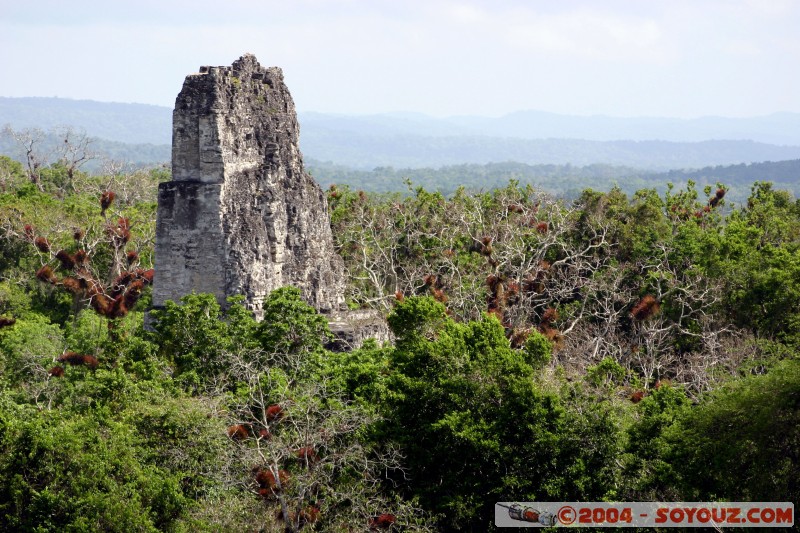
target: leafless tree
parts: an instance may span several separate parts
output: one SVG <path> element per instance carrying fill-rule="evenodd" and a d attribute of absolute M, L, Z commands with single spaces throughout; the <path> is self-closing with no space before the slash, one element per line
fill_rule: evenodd
<path fill-rule="evenodd" d="M 357 433 L 376 419 L 365 410 L 340 398 L 324 379 L 312 382 L 299 378 L 306 371 L 296 355 L 245 352 L 226 354 L 228 374 L 222 379 L 244 391 L 230 407 L 231 425 L 227 431 L 237 446 L 237 460 L 231 467 L 231 478 L 273 508 L 287 531 L 322 528 L 331 531 L 367 530 L 372 519 L 382 514 L 389 515 L 407 531 L 427 531 L 426 521 L 418 510 L 407 504 L 387 500 L 381 493 L 382 474 L 388 469 L 402 469 L 400 453 L 391 448 L 379 452 L 365 448 L 359 441 Z"/>
<path fill-rule="evenodd" d="M 19 130 L 14 130 L 8 124 L 3 129 L 3 134 L 11 137 L 17 145 L 21 155 L 24 157 L 28 178 L 40 191 L 44 190 L 41 180 L 41 171 L 43 167 L 50 163 L 50 155 L 46 150 L 44 143 L 46 136 L 45 132 L 39 128 L 27 128 Z"/>
<path fill-rule="evenodd" d="M 445 303 L 454 318 L 473 321 L 488 311 L 503 323 L 513 347 L 520 347 L 532 330 L 538 330 L 555 343 L 555 362 L 578 373 L 608 356 L 641 378 L 645 388 L 666 377 L 697 391 L 710 387 L 715 369 L 726 364 L 727 352 L 719 350 L 725 339 L 739 334 L 717 316 L 723 287 L 687 264 L 675 264 L 675 252 L 666 242 L 656 247 L 650 258 L 634 261 L 619 259 L 607 216 L 587 211 L 582 205 L 568 205 L 531 188 L 510 187 L 487 195 L 458 191 L 451 199 L 432 194 L 390 201 L 358 195 L 350 209 L 353 218 L 341 221 L 334 232 L 351 277 L 350 300 L 388 311 L 397 297 L 427 293 Z M 646 298 L 652 298 L 653 308 L 644 313 L 633 311 Z"/>
<path fill-rule="evenodd" d="M 85 131 L 80 131 L 76 130 L 71 127 L 60 127 L 53 131 L 59 140 L 64 139 L 59 144 L 57 151 L 59 162 L 65 167 L 67 174 L 67 182 L 66 187 L 68 191 L 74 187 L 75 175 L 79 168 L 96 157 L 96 155 L 91 149 L 92 138 L 87 135 Z"/>

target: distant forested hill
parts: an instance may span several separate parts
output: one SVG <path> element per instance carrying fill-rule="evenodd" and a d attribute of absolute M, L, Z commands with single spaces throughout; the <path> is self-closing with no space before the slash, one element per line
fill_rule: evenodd
<path fill-rule="evenodd" d="M 301 146 L 305 154 L 316 159 L 364 169 L 385 166 L 417 168 L 470 163 L 481 164 L 494 162 L 513 161 L 534 165 L 546 164 L 561 165 L 567 164 L 582 165 L 602 164 L 635 167 L 653 171 L 766 161 L 776 161 L 800 158 L 800 146 L 779 146 L 749 141 L 706 141 L 694 143 L 681 143 L 665 141 L 592 141 L 573 139 L 527 139 L 472 136 L 446 137 L 426 137 L 415 135 L 379 135 L 317 130 L 304 128 L 301 135 Z"/>
<path fill-rule="evenodd" d="M 524 111 L 497 118 L 479 117 L 436 118 L 410 113 L 365 116 L 301 113 L 301 147 L 306 157 L 369 171 L 376 167 L 417 168 L 514 161 L 531 165 L 564 165 L 589 166 L 598 164 L 645 169 L 652 172 L 800 158 L 800 114 L 785 113 L 742 119 L 711 117 L 688 120 L 676 119 L 595 117 L 577 117 L 530 111 Z M 109 145 L 107 151 L 114 151 L 127 161 L 137 160 L 136 150 L 142 149 L 138 162 L 151 162 L 165 152 L 168 161 L 171 138 L 171 109 L 167 107 L 48 98 L 0 98 L 0 127 L 7 124 L 16 129 L 38 127 L 46 130 L 63 125 L 85 130 L 88 135 L 116 142 L 149 145 L 127 149 L 118 145 Z"/>
<path fill-rule="evenodd" d="M 673 170 L 663 173 L 657 173 L 643 176 L 648 180 L 659 180 L 684 181 L 688 179 L 698 180 L 714 180 L 723 181 L 727 184 L 736 185 L 751 184 L 754 180 L 775 182 L 777 188 L 792 190 L 796 193 L 800 191 L 800 160 L 792 160 L 708 167 L 692 170 Z"/>
<path fill-rule="evenodd" d="M 658 173 L 642 171 L 636 168 L 596 164 L 583 166 L 567 165 L 532 165 L 511 162 L 501 163 L 453 165 L 439 168 L 405 169 L 382 167 L 367 171 L 312 160 L 308 160 L 307 166 L 320 184 L 327 188 L 330 184 L 345 185 L 370 192 L 390 192 L 407 190 L 406 179 L 417 185 L 445 193 L 451 193 L 460 186 L 475 190 L 489 190 L 507 185 L 510 180 L 533 185 L 559 196 L 576 197 L 585 187 L 604 191 L 616 185 L 629 194 L 643 188 L 654 188 L 663 191 L 669 181 L 679 186 L 692 179 L 701 187 L 721 182 L 730 187 L 728 199 L 739 203 L 748 196 L 752 183 L 756 181 L 772 181 L 779 188 L 793 192 L 795 196 L 800 196 L 800 160 L 708 167 L 697 170 L 680 170 Z"/>
<path fill-rule="evenodd" d="M 61 126 L 69 126 L 84 130 L 91 136 L 124 143 L 137 144 L 171 144 L 172 110 L 166 107 L 142 104 L 116 103 L 41 97 L 17 98 L 0 97 L 0 127 L 7 124 L 16 129 L 36 127 L 46 130 Z"/>

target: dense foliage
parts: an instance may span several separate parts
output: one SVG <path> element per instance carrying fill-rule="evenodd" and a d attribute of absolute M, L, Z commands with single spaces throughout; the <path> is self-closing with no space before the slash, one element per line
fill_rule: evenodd
<path fill-rule="evenodd" d="M 394 530 L 484 531 L 492 528 L 495 501 L 620 500 L 799 500 L 798 439 L 800 400 L 800 202 L 767 183 L 754 183 L 746 203 L 731 209 L 727 187 L 636 192 L 585 190 L 574 203 L 557 202 L 540 191 L 514 183 L 491 192 L 444 195 L 417 188 L 407 195 L 378 196 L 334 186 L 327 191 L 337 245 L 348 267 L 348 304 L 384 311 L 395 340 L 390 346 L 369 342 L 353 352 L 330 352 L 327 320 L 305 304 L 294 287 L 274 291 L 264 303 L 265 319 L 257 324 L 236 297 L 222 305 L 212 295 L 192 294 L 145 317 L 149 302 L 157 172 L 88 176 L 65 163 L 33 168 L 3 158 L 0 169 L 0 524 L 13 531 L 339 531 Z"/>

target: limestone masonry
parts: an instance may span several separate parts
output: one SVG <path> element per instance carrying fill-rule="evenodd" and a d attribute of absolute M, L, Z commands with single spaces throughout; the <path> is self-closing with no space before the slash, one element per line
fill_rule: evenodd
<path fill-rule="evenodd" d="M 228 67 L 201 67 L 199 73 L 188 75 L 177 98 L 173 116 L 172 181 L 159 186 L 153 303 L 157 307 L 194 291 L 214 293 L 222 306 L 229 295 L 244 294 L 247 306 L 260 320 L 263 300 L 274 289 L 287 285 L 299 287 L 306 302 L 323 312 L 343 316 L 344 265 L 334 248 L 325 196 L 319 186 L 304 169 L 298 142 L 299 131 L 294 104 L 279 67 L 262 68 L 254 56 L 247 54 Z"/>

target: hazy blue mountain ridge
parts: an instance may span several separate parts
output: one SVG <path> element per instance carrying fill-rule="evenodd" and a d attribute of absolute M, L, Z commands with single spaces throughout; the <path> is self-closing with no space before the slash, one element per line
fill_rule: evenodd
<path fill-rule="evenodd" d="M 703 117 L 690 119 L 645 117 L 571 116 L 527 109 L 498 117 L 459 116 L 437 118 L 418 113 L 389 113 L 369 115 L 347 115 L 300 111 L 299 116 L 303 128 L 377 134 L 406 134 L 428 136 L 481 136 L 532 139 L 564 138 L 601 141 L 624 140 L 661 140 L 677 142 L 694 142 L 706 140 L 746 140 L 779 145 L 800 145 L 800 113 L 776 113 L 764 116 L 743 118 Z M 123 142 L 161 144 L 170 144 L 172 111 L 170 107 L 141 104 L 103 102 L 40 97 L 18 98 L 0 97 L 0 124 L 8 123 L 17 128 L 36 126 L 44 128 L 65 124 L 83 128 L 91 135 Z"/>
<path fill-rule="evenodd" d="M 393 113 L 357 116 L 308 112 L 300 113 L 301 146 L 308 165 L 323 184 L 346 183 L 368 190 L 403 190 L 403 176 L 441 190 L 451 190 L 461 183 L 478 188 L 506 183 L 509 178 L 538 183 L 562 192 L 576 190 L 594 180 L 606 184 L 620 181 L 630 185 L 645 185 L 652 180 L 684 181 L 700 175 L 709 180 L 734 178 L 740 181 L 763 179 L 785 183 L 793 191 L 800 178 L 796 165 L 800 155 L 800 113 L 782 113 L 750 118 L 703 117 L 695 119 L 580 117 L 533 111 L 522 111 L 497 118 L 465 116 L 437 118 L 417 113 Z M 169 163 L 170 155 L 172 109 L 167 107 L 137 104 L 124 104 L 54 98 L 0 98 L 0 127 L 7 124 L 16 129 L 37 127 L 48 130 L 65 124 L 85 131 L 95 139 L 91 145 L 100 156 L 131 164 Z M 0 153 L 22 158 L 19 148 L 9 137 L 0 136 Z M 59 141 L 51 135 L 41 148 L 53 149 Z M 756 166 L 765 161 L 783 162 Z"/>
<path fill-rule="evenodd" d="M 99 102 L 90 100 L 80 100 L 40 97 L 16 98 L 0 97 L 0 127 L 7 124 L 16 129 L 37 127 L 46 130 L 65 125 L 84 130 L 91 136 L 124 143 L 139 144 L 171 144 L 172 120 L 172 110 L 168 107 L 140 104 Z"/>
<path fill-rule="evenodd" d="M 800 158 L 800 146 L 778 146 L 746 140 L 734 141 L 721 141 L 715 140 L 690 143 L 663 141 L 596 141 L 573 139 L 526 139 L 477 136 L 441 137 L 396 134 L 392 135 L 364 134 L 305 127 L 301 134 L 301 147 L 304 154 L 313 158 L 363 169 L 385 166 L 418 168 L 470 163 L 482 163 L 513 161 L 530 164 L 559 164 L 590 165 L 595 163 L 635 167 L 655 171 L 754 162 L 786 160 Z"/>

